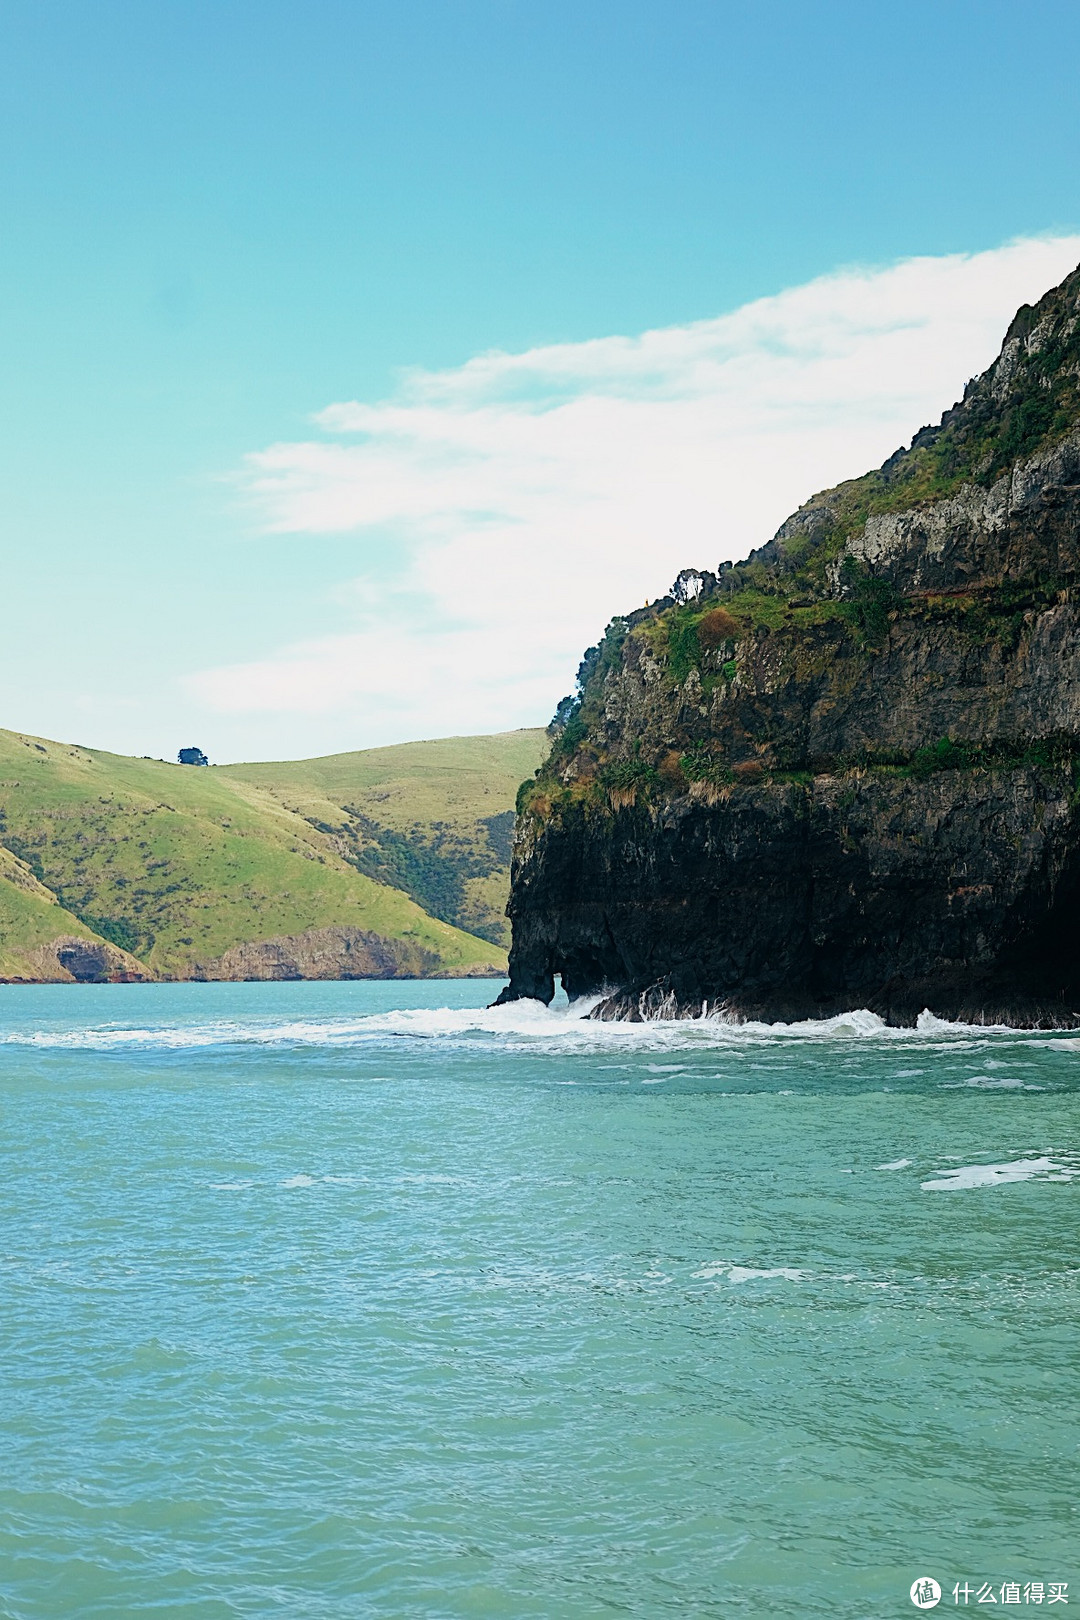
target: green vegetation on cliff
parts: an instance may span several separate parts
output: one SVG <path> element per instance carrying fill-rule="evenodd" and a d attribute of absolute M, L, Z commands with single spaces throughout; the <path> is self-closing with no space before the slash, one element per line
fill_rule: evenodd
<path fill-rule="evenodd" d="M 800 576 L 780 586 L 789 590 L 823 585 L 828 563 L 872 516 L 907 511 L 939 501 L 970 484 L 987 489 L 1017 462 L 1033 456 L 1067 435 L 1080 417 L 1080 327 L 1076 312 L 1080 267 L 1033 306 L 1023 305 L 1010 325 L 996 362 L 967 386 L 962 400 L 943 415 L 939 424 L 919 429 L 908 448 L 897 451 L 878 469 L 813 497 L 782 526 L 774 543 L 732 573 L 726 587 L 738 589 L 743 581 L 775 590 L 778 582 L 772 563 L 780 563 L 780 574 Z"/>
<path fill-rule="evenodd" d="M 854 770 L 923 771 L 964 762 L 972 768 L 1033 763 L 1037 738 L 1018 725 L 994 741 L 993 757 L 960 727 L 927 740 L 913 716 L 910 741 L 902 748 L 821 746 L 830 729 L 818 719 L 847 707 L 853 692 L 865 690 L 873 702 L 875 662 L 921 644 L 949 647 L 954 679 L 967 683 L 976 667 L 1006 686 L 1044 614 L 1080 603 L 1080 573 L 1074 565 L 1069 514 L 1076 492 L 1074 441 L 1080 417 L 1080 269 L 1013 320 L 996 362 L 966 387 L 963 399 L 876 470 L 811 498 L 744 562 L 711 573 L 685 569 L 668 597 L 611 622 L 601 643 L 587 652 L 579 670 L 577 696 L 560 704 L 550 756 L 519 797 L 519 810 L 574 801 L 606 811 L 683 794 L 694 784 L 719 789 Z M 1010 544 L 1008 512 L 1036 498 L 1042 515 L 1021 545 Z M 973 558 L 967 537 L 984 529 L 996 538 Z M 1027 468 L 1013 491 L 1012 468 Z M 923 678 L 914 651 L 911 680 Z"/>
<path fill-rule="evenodd" d="M 356 930 L 394 945 L 399 969 L 454 974 L 503 969 L 502 947 L 429 912 L 404 890 L 358 858 L 360 837 L 339 802 L 370 808 L 370 825 L 434 845 L 451 829 L 465 845 L 468 827 L 482 826 L 492 860 L 469 899 L 483 921 L 505 895 L 509 865 L 502 831 L 523 769 L 532 769 L 540 755 L 542 732 L 417 744 L 313 761 L 204 770 L 116 755 L 0 731 L 0 978 L 66 977 L 46 949 L 59 938 L 102 940 L 132 958 L 132 969 L 168 979 L 218 975 L 224 954 L 242 945 L 327 930 Z"/>

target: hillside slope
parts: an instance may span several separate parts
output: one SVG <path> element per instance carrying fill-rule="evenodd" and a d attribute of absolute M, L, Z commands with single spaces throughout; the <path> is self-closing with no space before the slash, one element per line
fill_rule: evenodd
<path fill-rule="evenodd" d="M 38 881 L 29 867 L 5 848 L 0 848 L 0 981 L 33 979 L 48 982 L 63 982 L 77 976 L 98 978 L 108 975 L 118 979 L 143 977 L 140 965 L 95 935 L 80 919 L 62 907 L 54 894 Z"/>
<path fill-rule="evenodd" d="M 563 729 L 536 782 L 522 791 L 512 896 L 511 984 L 504 996 L 550 997 L 555 972 L 571 992 L 609 991 L 600 1013 L 701 1012 L 703 1004 L 768 1018 L 826 1015 L 862 1005 L 909 1023 L 925 1005 L 940 1015 L 1031 1022 L 1080 1021 L 1080 431 L 1080 270 L 1013 320 L 998 358 L 952 410 L 872 473 L 812 498 L 742 565 L 681 574 L 670 597 L 614 622 L 582 664 L 578 700 L 559 706 Z"/>
<path fill-rule="evenodd" d="M 498 945 L 509 945 L 509 927 L 506 917 L 515 797 L 520 781 L 533 775 L 548 747 L 544 730 L 532 729 L 494 735 L 446 739 L 391 746 L 307 760 L 222 767 L 218 774 L 253 784 L 339 842 L 340 851 L 365 874 L 409 893 L 428 913 Z"/>
<path fill-rule="evenodd" d="M 0 979 L 376 977 L 500 973 L 506 960 L 500 947 L 430 915 L 412 897 L 357 868 L 348 843 L 322 816 L 317 826 L 241 770 L 201 769 L 129 758 L 0 730 Z M 513 800 L 497 739 L 467 739 L 490 749 L 465 747 L 468 799 L 487 798 L 496 816 Z M 349 770 L 340 760 L 355 759 L 359 793 L 387 771 L 385 760 L 367 768 L 363 753 L 328 762 L 329 777 L 352 803 Z M 414 780 L 414 797 L 422 793 L 422 749 L 439 745 L 414 745 L 403 776 Z M 453 778 L 452 749 L 442 744 L 441 775 Z M 520 781 L 518 745 L 506 749 L 514 782 Z M 446 781 L 431 797 L 436 806 L 454 797 Z M 489 759 L 494 782 L 483 796 L 479 780 Z M 319 761 L 303 762 L 316 789 Z M 255 776 L 274 767 L 251 767 Z"/>

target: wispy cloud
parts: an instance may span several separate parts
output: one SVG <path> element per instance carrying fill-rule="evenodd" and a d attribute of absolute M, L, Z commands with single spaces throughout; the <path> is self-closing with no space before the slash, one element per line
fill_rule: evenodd
<path fill-rule="evenodd" d="M 263 661 L 200 672 L 188 684 L 215 710 L 354 714 L 356 744 L 542 722 L 569 685 L 581 651 L 611 617 L 662 593 L 681 566 L 713 566 L 766 540 L 788 513 L 813 492 L 876 464 L 957 398 L 966 379 L 990 363 L 1012 311 L 1053 285 L 1080 259 L 1080 236 L 1022 241 L 985 253 L 909 260 L 884 269 L 842 271 L 710 320 L 645 333 L 477 357 L 455 370 L 409 373 L 389 400 L 332 404 L 316 418 L 321 436 L 252 453 L 241 476 L 265 530 L 311 536 L 352 532 L 364 537 L 350 594 L 354 630 L 269 651 Z"/>

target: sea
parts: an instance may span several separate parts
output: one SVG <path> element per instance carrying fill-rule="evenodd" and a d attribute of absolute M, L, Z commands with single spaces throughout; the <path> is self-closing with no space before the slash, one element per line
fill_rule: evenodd
<path fill-rule="evenodd" d="M 917 1029 L 891 1030 L 866 1011 L 799 1025 L 591 1022 L 588 1004 L 489 1008 L 496 982 L 426 982 L 0 987 L 0 1614 L 11 1620 L 267 1617 L 510 1617 L 878 1616 L 1008 1606 L 1065 1616 L 1080 1603 L 1080 1344 L 1080 1034 L 956 1026 L 924 1014 Z"/>

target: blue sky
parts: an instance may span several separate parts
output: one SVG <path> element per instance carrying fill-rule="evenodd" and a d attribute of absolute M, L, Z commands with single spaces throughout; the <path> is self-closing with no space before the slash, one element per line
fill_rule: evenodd
<path fill-rule="evenodd" d="M 219 759 L 289 755 L 544 721 L 608 616 L 664 589 L 678 564 L 712 562 L 762 538 L 801 496 L 890 452 L 990 358 L 1010 309 L 1080 260 L 1075 76 L 1080 10 L 1068 4 L 602 3 L 89 3 L 9 2 L 0 11 L 0 455 L 7 614 L 0 656 L 0 724 L 101 746 L 165 756 L 194 741 Z"/>

